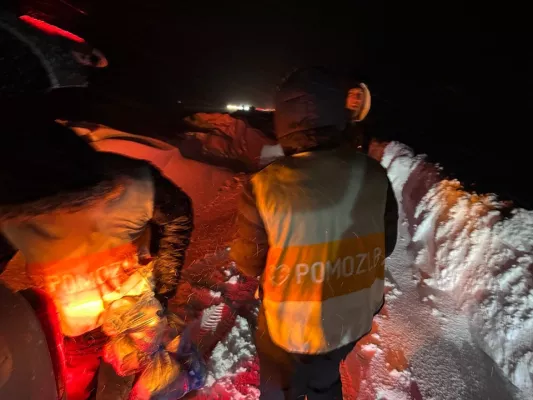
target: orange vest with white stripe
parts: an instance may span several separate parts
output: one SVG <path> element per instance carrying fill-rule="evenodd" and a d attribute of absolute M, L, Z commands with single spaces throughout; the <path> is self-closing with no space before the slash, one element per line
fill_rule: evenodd
<path fill-rule="evenodd" d="M 111 199 L 101 199 L 77 212 L 59 211 L 20 220 L 13 219 L 2 225 L 2 232 L 25 256 L 27 272 L 33 282 L 51 296 L 59 313 L 62 333 L 67 336 L 78 336 L 101 326 L 104 311 L 109 304 L 125 296 L 137 296 L 153 290 L 152 263 L 144 266 L 139 264 L 139 255 L 148 248 L 150 232 L 147 228 L 153 213 L 154 183 L 149 169 L 143 168 L 138 171 L 138 178 L 125 180 L 119 196 Z"/>
<path fill-rule="evenodd" d="M 385 170 L 374 160 L 351 149 L 336 149 L 303 153 L 281 159 L 255 175 L 252 180 L 258 208 L 268 234 L 269 246 L 266 268 L 262 277 L 263 305 L 270 335 L 275 343 L 289 352 L 309 354 L 325 353 L 357 340 L 370 330 L 373 316 L 382 307 L 384 290 L 385 254 L 384 216 L 388 181 Z"/>

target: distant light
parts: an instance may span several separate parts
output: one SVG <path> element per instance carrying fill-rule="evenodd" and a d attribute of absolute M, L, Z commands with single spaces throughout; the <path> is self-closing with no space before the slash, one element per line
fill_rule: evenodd
<path fill-rule="evenodd" d="M 85 41 L 84 39 L 72 33 L 50 24 L 46 22 L 27 15 L 19 16 L 19 19 L 50 35 L 58 35 L 79 43 L 84 43 Z"/>
<path fill-rule="evenodd" d="M 240 110 L 241 111 L 248 111 L 252 108 L 251 107 L 250 105 L 239 105 L 229 104 L 226 106 L 227 110 L 234 111 Z"/>
<path fill-rule="evenodd" d="M 225 108 L 229 111 L 249 111 L 253 108 L 252 107 L 251 105 L 245 105 L 227 104 Z M 262 108 L 258 107 L 253 109 L 255 109 L 255 111 L 266 112 L 273 112 L 276 110 L 273 108 Z"/>

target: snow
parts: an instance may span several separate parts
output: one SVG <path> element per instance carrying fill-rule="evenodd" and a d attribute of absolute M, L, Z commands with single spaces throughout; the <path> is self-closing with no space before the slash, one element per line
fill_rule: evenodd
<path fill-rule="evenodd" d="M 228 281 L 228 283 L 233 285 L 238 283 L 238 281 L 239 277 L 237 276 L 232 276 Z"/>
<path fill-rule="evenodd" d="M 209 292 L 212 298 L 215 299 L 219 299 L 221 297 L 221 293 L 219 292 L 214 291 L 210 290 Z"/>
<path fill-rule="evenodd" d="M 530 399 L 533 387 L 533 211 L 512 208 L 492 195 L 480 195 L 465 191 L 457 180 L 442 179 L 440 168 L 428 162 L 424 155 L 416 155 L 407 146 L 394 142 L 381 147 L 372 145 L 371 150 L 387 169 L 400 206 L 399 239 L 395 251 L 387 261 L 385 293 L 386 305 L 375 319 L 372 331 L 362 339 L 340 368 L 346 399 L 382 399 L 391 400 L 426 399 Z M 228 261 L 226 244 L 232 235 L 231 229 L 241 178 L 231 176 L 221 191 L 218 183 L 223 177 L 209 183 L 211 201 L 196 209 L 199 216 L 189 255 L 193 261 L 213 252 L 212 265 L 227 265 L 217 273 L 197 276 L 204 283 L 189 282 L 192 292 L 181 301 L 185 304 L 201 305 L 205 309 L 200 322 L 211 331 L 227 332 L 221 321 L 227 323 L 229 333 L 215 346 L 208 364 L 208 384 L 193 397 L 197 399 L 258 399 L 258 368 L 250 323 L 255 311 L 235 316 L 228 308 L 227 295 L 231 292 L 238 293 L 243 284 Z M 1 277 L 14 286 L 23 269 L 18 262 L 19 268 L 9 267 Z"/>
<path fill-rule="evenodd" d="M 259 390 L 255 386 L 249 385 L 245 388 L 238 388 L 235 383 L 235 377 L 242 373 L 247 371 L 246 365 L 254 361 L 255 355 L 255 348 L 252 338 L 252 333 L 249 324 L 245 318 L 238 316 L 235 325 L 227 337 L 217 344 L 208 363 L 208 375 L 205 388 L 200 391 L 199 396 L 205 395 L 208 398 L 219 398 L 240 400 L 241 399 L 257 399 L 259 396 Z"/>
<path fill-rule="evenodd" d="M 533 211 L 511 209 L 494 195 L 481 195 L 466 192 L 456 180 L 442 179 L 440 168 L 400 143 L 391 143 L 381 149 L 374 149 L 387 169 L 400 205 L 399 240 L 395 251 L 387 261 L 385 292 L 386 305 L 375 319 L 372 331 L 362 339 L 340 368 L 346 399 L 377 399 L 396 400 L 419 399 L 531 399 L 533 367 Z M 257 378 L 257 362 L 249 320 L 239 315 L 229 334 L 217 344 L 210 359 L 208 385 L 194 397 L 200 399 L 257 399 L 259 394 Z M 212 215 L 218 221 L 230 221 L 229 215 L 234 211 L 235 197 L 240 185 L 233 185 L 222 198 L 227 200 L 211 202 L 217 212 Z M 221 270 L 226 284 L 238 287 L 239 279 L 230 269 Z M 224 299 L 224 292 L 210 292 L 211 297 Z M 213 228 L 207 227 L 205 235 L 213 236 Z M 228 233 L 227 223 L 218 231 Z"/>
<path fill-rule="evenodd" d="M 400 247 L 390 260 L 389 271 L 398 281 L 399 285 L 423 295 L 421 299 L 423 304 L 430 308 L 431 319 L 426 320 L 424 330 L 427 334 L 432 323 L 438 324 L 439 319 L 446 322 L 437 338 L 442 341 L 448 341 L 456 348 L 463 350 L 467 347 L 482 359 L 484 354 L 491 358 L 483 363 L 491 366 L 490 380 L 494 381 L 495 373 L 500 376 L 499 398 L 511 398 L 520 396 L 506 380 L 518 388 L 524 396 L 533 392 L 532 378 L 533 374 L 533 212 L 517 208 L 507 213 L 508 205 L 498 201 L 496 195 L 479 195 L 464 191 L 457 180 L 439 179 L 439 169 L 426 162 L 424 156 L 414 156 L 410 148 L 398 143 L 391 143 L 385 149 L 382 163 L 387 169 L 403 212 L 403 222 L 399 228 L 405 251 Z M 483 393 L 494 396 L 486 377 L 461 375 L 453 384 L 476 389 L 465 392 L 457 397 L 464 398 Z M 455 389 L 436 378 L 430 392 L 435 392 L 437 382 L 444 383 L 440 390 L 444 398 L 450 398 Z M 455 361 L 457 366 L 471 370 L 474 363 L 469 363 L 466 356 L 460 353 Z M 438 346 L 431 357 L 445 365 L 450 358 L 450 354 L 438 353 Z M 421 385 L 423 376 L 431 380 L 423 371 L 417 371 L 413 361 L 413 371 Z M 453 371 L 445 370 L 448 378 L 454 375 Z M 410 312 L 420 306 L 413 302 Z M 391 310 L 398 306 L 392 300 Z M 405 280 L 406 274 L 416 279 Z"/>
<path fill-rule="evenodd" d="M 413 203 L 403 204 L 403 210 L 413 229 L 411 249 L 416 258 L 412 268 L 428 275 L 423 281 L 429 288 L 444 292 L 453 298 L 458 311 L 469 319 L 469 326 L 472 340 L 491 357 L 509 380 L 525 393 L 533 393 L 533 277 L 533 212 L 517 208 L 506 214 L 509 205 L 498 201 L 495 195 L 481 195 L 465 192 L 457 180 L 443 180 L 434 184 L 426 193 L 408 193 L 410 198 L 423 195 L 422 200 L 413 208 Z M 389 175 L 411 175 L 404 172 L 409 161 L 401 158 L 412 158 L 405 146 L 393 142 L 385 152 L 390 158 Z M 395 191 L 402 198 L 402 185 L 395 185 Z M 417 164 L 411 163 L 412 171 L 417 168 Z M 437 300 L 428 296 L 434 304 Z M 419 181 L 425 176 L 416 176 Z M 435 309 L 434 314 L 440 316 L 439 312 Z"/>

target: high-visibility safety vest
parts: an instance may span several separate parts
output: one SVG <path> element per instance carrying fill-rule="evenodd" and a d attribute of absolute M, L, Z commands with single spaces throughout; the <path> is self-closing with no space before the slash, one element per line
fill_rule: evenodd
<path fill-rule="evenodd" d="M 59 311 L 62 334 L 75 337 L 99 327 L 102 323 L 103 312 L 110 303 L 124 296 L 136 296 L 153 289 L 151 269 L 152 263 L 140 266 L 139 255 L 148 248 L 150 231 L 146 228 L 153 214 L 154 198 L 154 184 L 149 168 L 141 168 L 136 179 L 124 179 L 122 191 L 110 199 L 99 199 L 80 210 L 74 212 L 64 211 L 53 212 L 21 220 L 13 219 L 2 225 L 3 234 L 21 251 L 26 261 L 27 272 L 34 283 L 50 295 Z"/>
<path fill-rule="evenodd" d="M 376 161 L 351 149 L 336 149 L 302 153 L 282 159 L 256 174 L 252 180 L 258 210 L 263 220 L 268 235 L 269 247 L 266 267 L 261 279 L 263 294 L 263 305 L 270 335 L 275 343 L 289 352 L 308 354 L 325 353 L 357 340 L 370 330 L 373 317 L 382 306 L 384 291 L 385 253 L 384 217 L 388 183 L 386 172 Z"/>

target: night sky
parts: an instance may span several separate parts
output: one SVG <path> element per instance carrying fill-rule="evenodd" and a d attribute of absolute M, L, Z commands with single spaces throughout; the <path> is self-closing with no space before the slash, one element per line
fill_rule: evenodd
<path fill-rule="evenodd" d="M 107 53 L 114 68 L 126 72 L 117 80 L 117 74 L 110 70 L 112 84 L 125 91 L 132 82 L 136 82 L 137 95 L 153 99 L 178 100 L 208 105 L 218 105 L 230 102 L 246 102 L 261 107 L 271 107 L 274 87 L 288 70 L 301 65 L 318 64 L 349 70 L 364 61 L 363 46 L 358 35 L 354 34 L 354 23 L 352 15 L 324 18 L 321 11 L 310 8 L 287 10 L 283 14 L 275 13 L 264 6 L 257 10 L 241 9 L 234 7 L 223 9 L 218 12 L 191 8 L 187 9 L 171 4 L 176 2 L 159 1 L 156 5 L 113 9 L 106 5 L 101 9 L 94 7 L 95 22 L 89 22 L 86 36 Z M 94 29 L 94 25 L 108 27 Z"/>
<path fill-rule="evenodd" d="M 522 12 L 499 4 L 493 11 L 475 4 L 468 11 L 463 3 L 431 2 L 422 9 L 418 6 L 408 7 L 404 1 L 393 9 L 381 2 L 322 2 L 276 7 L 266 2 L 220 3 L 216 10 L 207 5 L 170 0 L 132 1 L 116 0 L 23 0 L 18 3 L 19 11 L 32 13 L 82 36 L 103 51 L 110 61 L 110 67 L 93 78 L 93 87 L 151 106 L 175 104 L 179 101 L 207 110 L 222 106 L 229 102 L 246 103 L 261 107 L 272 107 L 272 95 L 281 77 L 294 67 L 308 65 L 326 65 L 352 78 L 364 80 L 387 111 L 379 115 L 384 127 L 380 133 L 383 139 L 397 139 L 433 156 L 452 171 L 470 171 L 468 179 L 489 190 L 518 193 L 517 198 L 531 198 L 524 180 L 530 168 L 529 147 L 523 145 L 530 137 L 533 85 L 529 35 L 519 31 Z M 490 185 L 495 182 L 507 182 L 505 187 Z"/>
<path fill-rule="evenodd" d="M 204 5 L 171 0 L 131 1 L 121 0 L 21 0 L 19 8 L 79 34 L 104 51 L 110 61 L 110 68 L 101 79 L 110 88 L 150 101 L 198 101 L 207 105 L 231 102 L 248 102 L 261 107 L 272 106 L 272 93 L 281 76 L 294 67 L 305 65 L 325 65 L 393 91 L 395 85 L 411 84 L 417 90 L 436 85 L 462 91 L 478 90 L 476 86 L 511 78 L 508 73 L 518 74 L 528 69 L 527 55 L 521 61 L 515 52 L 528 43 L 528 39 L 508 31 L 500 19 L 496 25 L 477 9 L 472 15 L 446 1 L 446 7 L 421 9 L 417 7 L 392 9 L 381 2 L 324 2 L 319 6 L 310 2 L 278 8 L 267 3 L 251 2 L 241 7 L 232 2 L 221 2 L 216 9 Z"/>

